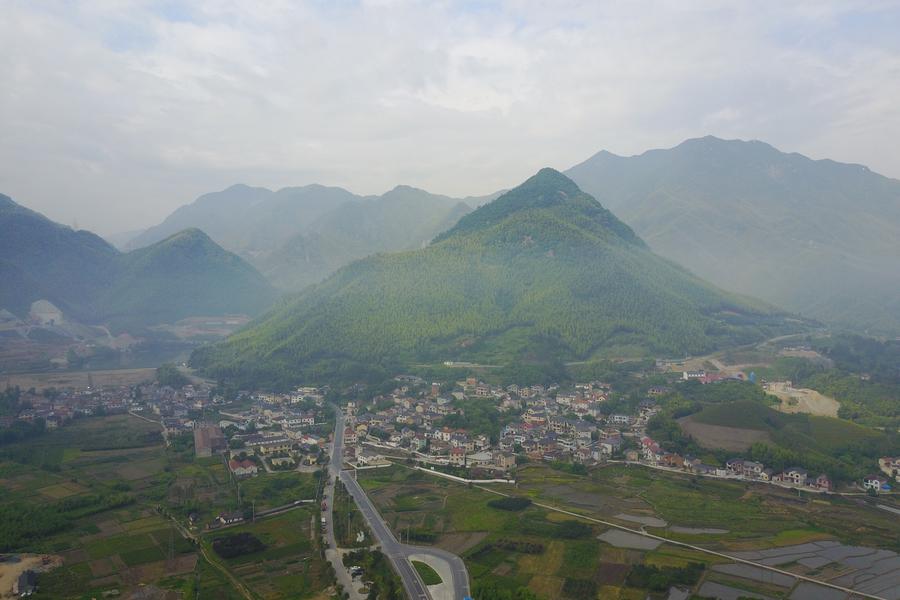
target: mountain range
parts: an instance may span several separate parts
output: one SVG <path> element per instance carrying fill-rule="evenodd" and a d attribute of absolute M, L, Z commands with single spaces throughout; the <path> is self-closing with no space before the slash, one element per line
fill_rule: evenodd
<path fill-rule="evenodd" d="M 240 255 L 255 266 L 275 285 L 283 290 L 296 291 L 320 281 L 343 265 L 374 253 L 416 248 L 428 243 L 434 236 L 450 227 L 473 207 L 494 197 L 457 199 L 406 186 L 399 186 L 381 196 L 359 196 L 341 188 L 316 185 L 283 188 L 277 191 L 243 185 L 235 185 L 223 191 L 203 195 L 193 202 L 176 210 L 161 223 L 142 232 L 127 243 L 127 249 L 140 248 L 188 227 L 200 228 L 225 248 Z"/>
<path fill-rule="evenodd" d="M 718 290 L 679 266 L 654 254 L 632 230 L 560 172 L 545 168 L 518 187 L 465 216 L 425 248 L 372 256 L 352 263 L 223 342 L 195 352 L 191 362 L 208 375 L 267 385 L 288 385 L 308 376 L 363 372 L 374 367 L 416 362 L 469 361 L 500 365 L 516 363 L 545 364 L 607 356 L 701 353 L 726 345 L 750 342 L 790 327 L 784 315 L 766 304 Z"/>
<path fill-rule="evenodd" d="M 812 160 L 799 154 L 784 153 L 763 142 L 704 138 L 688 140 L 671 149 L 649 151 L 637 156 L 623 157 L 603 151 L 565 173 L 633 228 L 655 252 L 678 263 L 722 288 L 752 295 L 789 310 L 830 323 L 872 333 L 900 335 L 900 181 L 883 177 L 863 166 L 824 160 Z"/>
<path fill-rule="evenodd" d="M 108 323 L 115 327 L 170 323 L 189 316 L 237 313 L 256 314 L 271 306 L 276 296 L 274 289 L 253 267 L 237 256 L 224 250 L 199 229 L 186 229 L 139 250 L 122 253 L 95 234 L 66 227 L 16 203 L 8 196 L 0 195 L 0 300 L 1 307 L 24 319 L 33 301 L 41 299 L 51 301 L 69 318 L 93 324 Z"/>

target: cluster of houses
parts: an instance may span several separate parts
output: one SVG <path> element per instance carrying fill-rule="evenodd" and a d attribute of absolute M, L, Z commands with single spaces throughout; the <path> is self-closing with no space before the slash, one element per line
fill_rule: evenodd
<path fill-rule="evenodd" d="M 863 481 L 863 488 L 877 492 L 887 492 L 892 491 L 893 487 L 892 483 L 900 483 L 900 457 L 881 457 L 878 462 L 881 473 L 868 475 Z"/>
<path fill-rule="evenodd" d="M 620 429 L 644 426 L 648 418 L 658 410 L 653 399 L 643 402 L 637 415 L 605 414 L 604 405 L 611 390 L 609 385 L 599 382 L 578 384 L 566 391 L 554 386 L 493 386 L 471 378 L 457 383 L 454 391 L 442 392 L 443 386 L 436 383 L 427 388 L 422 381 L 412 377 L 397 377 L 402 384 L 389 395 L 374 398 L 371 405 L 357 407 L 352 401 L 348 407 L 348 427 L 344 433 L 349 460 L 360 466 L 382 465 L 385 458 L 371 448 L 402 449 L 423 463 L 468 468 L 469 470 L 508 474 L 516 465 L 516 454 L 523 454 L 533 459 L 552 461 L 574 461 L 587 464 L 603 460 L 621 449 L 625 443 Z M 443 424 L 448 416 L 465 414 L 456 401 L 468 398 L 493 399 L 499 411 L 518 417 L 503 428 L 498 439 L 492 440 L 484 433 L 477 433 Z M 413 390 L 417 385 L 426 387 L 426 391 L 416 394 Z"/>
<path fill-rule="evenodd" d="M 133 390 L 128 386 L 116 386 L 112 387 L 58 390 L 53 393 L 43 394 L 24 392 L 19 396 L 19 405 L 22 407 L 17 414 L 0 416 L 0 428 L 10 427 L 16 420 L 30 423 L 42 421 L 47 429 L 52 430 L 64 426 L 76 418 L 97 415 L 125 413 L 133 402 Z"/>
<path fill-rule="evenodd" d="M 299 406 L 313 406 L 320 408 L 324 403 L 324 397 L 321 391 L 315 388 L 299 388 L 289 394 L 253 393 L 245 391 L 238 392 L 238 400 L 249 399 L 255 401 L 249 411 L 234 414 L 218 410 L 224 417 L 217 423 L 223 430 L 232 425 L 241 431 L 254 426 L 267 427 L 278 425 L 290 430 L 314 425 L 315 411 L 303 410 Z M 202 424 L 194 422 L 190 415 L 208 408 L 216 408 L 224 403 L 222 396 L 211 396 L 211 389 L 205 385 L 186 385 L 179 389 L 152 384 L 137 387 L 136 398 L 129 410 L 159 416 L 168 436 L 191 431 Z"/>
<path fill-rule="evenodd" d="M 689 455 L 683 457 L 677 453 L 667 452 L 648 436 L 643 436 L 640 441 L 640 449 L 626 452 L 626 460 L 687 471 L 695 474 L 780 484 L 793 487 L 827 491 L 832 491 L 832 482 L 826 474 L 822 473 L 814 477 L 806 470 L 800 467 L 792 467 L 779 471 L 768 468 L 762 463 L 738 458 L 728 459 L 723 467 L 705 464 L 699 459 Z"/>
<path fill-rule="evenodd" d="M 374 398 L 372 403 L 359 407 L 351 402 L 347 410 L 351 416 L 345 434 L 349 459 L 359 466 L 374 466 L 387 463 L 379 449 L 404 449 L 420 462 L 509 474 L 516 464 L 516 456 L 527 456 L 530 460 L 567 461 L 588 465 L 616 458 L 709 476 L 764 482 L 817 491 L 832 491 L 833 483 L 826 473 L 811 473 L 798 465 L 778 471 L 756 461 L 734 458 L 722 466 L 704 464 L 700 459 L 667 451 L 645 434 L 646 423 L 660 411 L 654 398 L 671 392 L 669 387 L 652 386 L 632 414 L 611 413 L 605 404 L 611 392 L 610 386 L 601 382 L 578 384 L 571 389 L 561 389 L 556 386 L 493 386 L 471 379 L 458 383 L 454 391 L 446 393 L 444 386 L 432 384 L 430 389 L 420 380 L 405 378 L 391 394 Z M 485 435 L 445 425 L 443 420 L 450 415 L 462 415 L 463 410 L 455 400 L 467 398 L 491 398 L 501 412 L 510 412 L 517 417 L 503 427 L 498 438 L 492 441 Z M 681 379 L 711 383 L 715 380 L 700 372 L 685 372 Z M 883 458 L 885 472 L 896 478 L 899 464 Z M 417 394 L 412 390 L 418 385 L 426 390 Z"/>
<path fill-rule="evenodd" d="M 267 471 L 274 470 L 291 469 L 299 465 L 316 465 L 327 441 L 327 430 L 331 428 L 326 422 L 323 397 L 315 388 L 302 388 L 303 392 L 275 396 L 266 392 L 251 395 L 254 402 L 247 410 L 239 412 L 218 411 L 220 418 L 217 423 L 197 424 L 193 429 L 195 455 L 201 457 L 229 453 L 229 469 L 237 478 L 250 477 L 258 474 L 261 468 Z"/>

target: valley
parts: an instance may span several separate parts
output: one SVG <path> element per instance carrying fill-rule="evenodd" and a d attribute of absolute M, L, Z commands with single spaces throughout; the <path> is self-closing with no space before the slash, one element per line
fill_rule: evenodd
<path fill-rule="evenodd" d="M 501 369 L 477 369 L 467 366 L 441 367 L 461 378 L 435 379 L 434 367 L 421 366 L 423 376 L 400 374 L 376 385 L 300 386 L 288 392 L 240 391 L 168 366 L 159 370 L 32 375 L 15 381 L 37 388 L 18 397 L 18 418 L 55 424 L 53 430 L 0 440 L 0 470 L 8 519 L 0 524 L 19 538 L 5 549 L 50 556 L 46 570 L 36 569 L 40 588 L 64 598 L 139 585 L 163 594 L 219 594 L 225 598 L 326 598 L 346 584 L 370 590 L 400 589 L 384 556 L 372 550 L 371 529 L 344 490 L 322 485 L 322 464 L 339 464 L 330 477 L 355 477 L 396 539 L 460 556 L 474 597 L 544 599 L 596 597 L 664 598 L 674 589 L 696 594 L 748 593 L 769 599 L 822 593 L 822 583 L 887 599 L 895 571 L 875 566 L 891 562 L 899 533 L 893 513 L 900 505 L 888 488 L 867 492 L 872 472 L 891 471 L 883 456 L 900 456 L 897 432 L 882 432 L 838 418 L 776 412 L 777 399 L 719 354 L 702 357 L 703 364 L 725 367 L 722 377 L 678 370 L 668 361 L 589 362 L 569 366 L 590 376 L 543 385 L 508 378 Z M 784 348 L 844 341 L 780 338 L 731 351 L 730 360 L 754 372 L 784 368 Z M 70 502 L 105 502 L 58 530 L 19 530 L 10 519 L 28 495 L 47 519 Z M 344 422 L 345 450 L 329 459 L 331 432 Z M 335 542 L 355 555 L 342 561 L 325 561 Z M 698 425 L 729 430 L 719 439 L 685 425 L 685 418 Z M 436 582 L 442 562 L 434 573 L 416 565 L 420 577 Z M 326 401 L 340 404 L 348 417 L 337 420 Z M 321 514 L 334 529 L 333 539 L 317 526 Z M 339 573 L 363 564 L 364 578 Z M 821 366 L 821 356 L 788 357 Z M 428 551 L 409 554 L 420 562 Z M 729 445 L 753 433 L 740 447 Z"/>
<path fill-rule="evenodd" d="M 122 0 L 28 1 L 4 2 L 0 25 L 0 343 L 0 600 L 900 600 L 900 109 L 900 2 L 523 2 L 519 0 L 213 2 Z"/>

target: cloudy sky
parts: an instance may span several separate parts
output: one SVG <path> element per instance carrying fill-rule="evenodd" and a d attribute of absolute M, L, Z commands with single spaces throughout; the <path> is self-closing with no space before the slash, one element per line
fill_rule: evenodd
<path fill-rule="evenodd" d="M 743 2 L 534 2 L 280 1 L 252 2 L 103 0 L 81 1 L 6 0 L 0 20 L 0 192 L 63 223 L 108 233 L 146 227 L 200 194 L 241 182 L 274 188 L 316 182 L 343 186 L 358 193 L 380 193 L 401 182 L 452 195 L 482 194 L 513 185 L 544 165 L 566 168 L 602 149 L 629 155 L 703 135 L 764 140 L 784 150 L 864 164 L 886 175 L 900 177 L 900 2 Z"/>

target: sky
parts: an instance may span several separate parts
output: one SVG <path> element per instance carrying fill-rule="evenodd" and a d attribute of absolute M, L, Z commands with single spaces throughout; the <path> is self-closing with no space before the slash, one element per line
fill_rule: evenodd
<path fill-rule="evenodd" d="M 272 188 L 313 183 L 341 186 L 360 194 L 381 193 L 402 183 L 449 195 L 478 195 L 513 186 L 544 166 L 566 169 L 603 149 L 626 156 L 709 134 L 725 138 L 760 139 L 786 151 L 866 165 L 883 174 L 900 179 L 900 2 L 766 1 L 553 2 L 523 1 L 416 2 L 403 0 L 246 2 L 109 0 L 81 1 L 5 0 L 0 18 L 0 193 L 65 224 L 109 234 L 148 227 L 199 195 L 240 182 Z"/>

